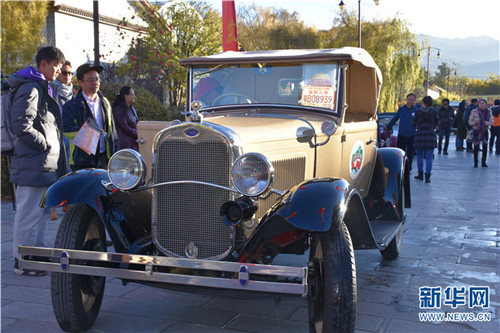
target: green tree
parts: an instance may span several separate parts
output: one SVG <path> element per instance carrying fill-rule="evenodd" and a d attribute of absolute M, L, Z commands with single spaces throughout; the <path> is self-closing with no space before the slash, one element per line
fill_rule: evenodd
<path fill-rule="evenodd" d="M 493 95 L 500 94 L 500 75 L 496 75 L 491 72 L 485 80 L 475 79 L 471 79 L 469 82 L 467 93 L 471 95 Z"/>
<path fill-rule="evenodd" d="M 380 112 L 395 111 L 400 103 L 404 102 L 406 95 L 422 84 L 423 80 L 423 72 L 420 67 L 417 56 L 418 46 L 416 35 L 410 33 L 406 22 L 395 18 L 381 21 L 362 22 L 362 47 L 372 56 L 382 72 L 383 82 L 379 105 Z M 322 34 L 322 43 L 325 48 L 336 48 L 348 46 L 357 46 L 357 13 L 343 10 L 333 23 L 333 27 L 328 31 Z"/>
<path fill-rule="evenodd" d="M 134 40 L 127 54 L 129 61 L 119 68 L 120 75 L 130 77 L 134 83 L 149 89 L 165 101 L 169 107 L 181 105 L 184 101 L 185 95 L 186 71 L 179 64 L 180 59 L 193 56 L 202 56 L 216 53 L 222 51 L 221 24 L 221 16 L 206 3 L 201 1 L 193 1 L 185 2 L 173 0 L 161 5 L 154 5 L 150 11 L 140 13 L 141 18 L 149 24 L 147 30 Z"/>
<path fill-rule="evenodd" d="M 46 21 L 49 1 L 1 1 L 1 32 L 0 36 L 1 50 L 1 66 L 3 74 L 8 74 L 15 71 L 21 67 L 27 66 L 32 62 L 37 50 L 45 40 L 42 31 Z"/>
<path fill-rule="evenodd" d="M 291 13 L 284 9 L 263 8 L 253 4 L 249 6 L 240 6 L 238 12 L 238 39 L 245 51 L 283 49 L 314 48 L 320 48 L 320 35 L 315 28 L 307 27 L 296 11 Z"/>

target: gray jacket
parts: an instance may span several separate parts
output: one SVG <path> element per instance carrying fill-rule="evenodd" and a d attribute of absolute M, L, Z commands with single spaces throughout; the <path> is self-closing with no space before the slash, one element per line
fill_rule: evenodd
<path fill-rule="evenodd" d="M 12 130 L 19 140 L 14 149 L 10 179 L 12 183 L 23 186 L 44 187 L 50 185 L 67 172 L 67 164 L 65 150 L 62 139 L 62 118 L 58 103 L 48 94 L 48 81 L 36 81 L 14 74 L 9 75 L 8 83 L 11 88 L 17 88 L 12 105 Z M 43 96 L 39 96 L 40 87 L 43 92 Z"/>

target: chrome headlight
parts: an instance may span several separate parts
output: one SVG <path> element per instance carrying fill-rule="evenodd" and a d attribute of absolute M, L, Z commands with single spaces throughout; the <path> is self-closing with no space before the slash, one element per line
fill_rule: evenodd
<path fill-rule="evenodd" d="M 146 175 L 146 166 L 143 158 L 137 151 L 130 149 L 124 149 L 115 153 L 110 159 L 108 163 L 108 175 L 113 185 L 121 190 L 129 190 L 144 184 L 144 182 Z"/>
<path fill-rule="evenodd" d="M 265 192 L 269 188 L 273 181 L 274 175 L 274 169 L 272 165 L 265 156 L 257 153 L 250 153 L 240 156 L 234 163 L 232 170 L 232 182 L 237 191 L 246 196 L 253 197 L 258 196 Z"/>

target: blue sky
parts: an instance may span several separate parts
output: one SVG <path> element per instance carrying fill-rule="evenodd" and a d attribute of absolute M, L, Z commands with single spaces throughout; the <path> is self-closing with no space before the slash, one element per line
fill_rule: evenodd
<path fill-rule="evenodd" d="M 373 0 L 361 0 L 361 15 L 363 20 L 384 19 L 397 17 L 410 23 L 410 30 L 415 33 L 448 38 L 463 38 L 481 36 L 488 36 L 500 41 L 500 27 L 498 23 L 500 19 L 500 0 L 380 0 L 377 7 Z M 331 27 L 333 19 L 340 11 L 339 6 L 340 0 L 277 0 L 273 1 L 263 0 L 235 0 L 236 8 L 241 4 L 250 4 L 254 1 L 258 6 L 280 8 L 298 12 L 305 23 L 311 26 L 315 26 L 319 29 L 326 29 Z M 343 0 L 347 8 L 357 11 L 358 0 Z M 216 9 L 221 10 L 222 0 L 208 0 Z"/>

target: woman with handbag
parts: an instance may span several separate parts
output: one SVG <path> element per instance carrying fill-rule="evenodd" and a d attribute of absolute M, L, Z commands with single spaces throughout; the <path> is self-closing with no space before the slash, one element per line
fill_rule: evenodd
<path fill-rule="evenodd" d="M 478 103 L 478 107 L 472 111 L 469 120 L 469 125 L 472 126 L 474 135 L 473 139 L 474 155 L 474 167 L 477 169 L 478 165 L 479 145 L 482 144 L 482 167 L 488 167 L 486 163 L 487 156 L 488 152 L 488 127 L 493 125 L 494 121 L 492 113 L 484 99 L 480 99 Z"/>

